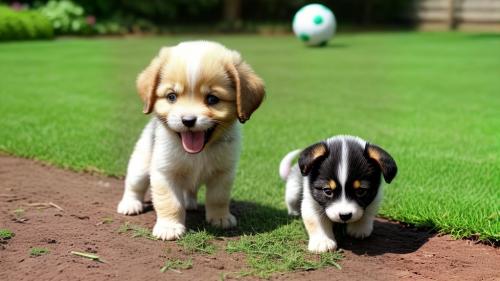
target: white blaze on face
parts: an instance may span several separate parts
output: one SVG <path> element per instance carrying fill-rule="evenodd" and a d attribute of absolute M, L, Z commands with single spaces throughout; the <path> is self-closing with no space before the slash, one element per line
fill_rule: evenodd
<path fill-rule="evenodd" d="M 187 80 L 190 86 L 191 94 L 193 95 L 195 91 L 194 87 L 196 86 L 199 78 L 200 68 L 200 67 L 203 54 L 199 52 L 192 55 L 194 56 L 189 57 L 186 63 L 186 74 L 188 79 Z"/>
<path fill-rule="evenodd" d="M 347 180 L 348 166 L 348 149 L 345 140 L 342 140 L 341 148 L 342 146 L 341 155 L 341 159 L 339 167 L 338 166 L 337 176 L 342 187 L 344 187 Z M 342 194 L 344 196 L 345 196 L 344 192 L 344 188 Z"/>
<path fill-rule="evenodd" d="M 174 58 L 183 59 L 186 70 L 186 80 L 189 86 L 190 94 L 193 94 L 195 89 L 194 88 L 198 81 L 200 72 L 201 62 L 203 57 L 207 50 L 206 46 L 206 42 L 200 41 L 195 41 L 191 42 L 185 42 L 178 45 L 174 48 L 172 55 Z"/>
<path fill-rule="evenodd" d="M 363 216 L 364 210 L 354 201 L 346 198 L 345 189 L 346 184 L 348 175 L 348 169 L 349 165 L 348 160 L 348 146 L 346 141 L 343 138 L 341 141 L 341 157 L 337 172 L 337 177 L 341 186 L 342 190 L 340 197 L 335 201 L 326 207 L 325 211 L 327 215 L 332 221 L 337 222 L 351 222 L 359 220 Z M 341 214 L 352 214 L 352 218 L 347 221 L 343 221 L 340 217 Z"/>
<path fill-rule="evenodd" d="M 172 56 L 183 60 L 185 65 L 187 82 L 188 83 L 191 94 L 194 93 L 194 88 L 197 84 L 200 78 L 201 72 L 203 66 L 204 60 L 209 54 L 221 54 L 229 52 L 225 47 L 217 43 L 208 41 L 191 41 L 181 43 L 175 47 Z"/>

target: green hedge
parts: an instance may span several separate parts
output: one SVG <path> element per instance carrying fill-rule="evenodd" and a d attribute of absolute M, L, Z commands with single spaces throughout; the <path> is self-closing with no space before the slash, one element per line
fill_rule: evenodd
<path fill-rule="evenodd" d="M 38 11 L 16 11 L 4 6 L 0 6 L 0 41 L 13 40 L 45 39 L 51 38 L 55 35 L 50 21 Z"/>

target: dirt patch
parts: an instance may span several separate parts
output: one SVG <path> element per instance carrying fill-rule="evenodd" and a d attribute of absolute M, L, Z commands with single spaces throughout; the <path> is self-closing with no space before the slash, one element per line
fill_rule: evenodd
<path fill-rule="evenodd" d="M 185 253 L 176 243 L 155 241 L 141 238 L 134 239 L 127 235 L 118 233 L 119 227 L 126 221 L 152 228 L 155 217 L 153 211 L 137 216 L 127 217 L 116 214 L 115 207 L 121 195 L 123 182 L 117 179 L 70 172 L 19 158 L 0 156 L 0 227 L 12 230 L 16 236 L 0 244 L 0 280 L 160 280 L 217 280 L 234 278 L 234 274 L 225 274 L 245 269 L 245 256 L 237 254 L 228 254 L 221 250 L 213 255 L 197 255 Z M 439 236 L 381 219 L 376 222 L 374 235 L 365 241 L 350 240 L 340 241 L 345 257 L 341 262 L 343 269 L 330 268 L 309 272 L 298 272 L 274 275 L 271 279 L 280 280 L 478 280 L 500 280 L 500 249 L 463 240 L 454 240 L 448 236 Z M 177 272 L 169 270 L 161 274 L 160 269 L 169 257 L 183 260 L 192 259 L 193 268 Z M 83 251 L 99 255 L 106 263 L 101 263 L 73 255 L 70 251 Z M 30 256 L 31 247 L 47 248 L 50 253 L 35 257 Z M 219 247 L 223 246 L 226 241 L 219 241 Z M 255 277 L 246 277 L 242 279 L 255 279 Z"/>

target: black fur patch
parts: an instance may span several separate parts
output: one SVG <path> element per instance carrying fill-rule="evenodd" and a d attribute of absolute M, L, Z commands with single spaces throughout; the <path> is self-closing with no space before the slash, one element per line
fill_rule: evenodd
<path fill-rule="evenodd" d="M 330 203 L 340 198 L 342 190 L 342 187 L 337 176 L 337 171 L 340 164 L 341 156 L 342 152 L 341 141 L 332 144 L 328 144 L 328 155 L 315 164 L 311 170 L 308 178 L 312 196 L 321 206 L 326 207 Z M 328 189 L 328 184 L 330 180 L 335 181 L 337 188 L 331 191 L 333 196 L 327 196 L 324 189 Z"/>
<path fill-rule="evenodd" d="M 346 198 L 354 201 L 363 208 L 366 208 L 375 198 L 380 187 L 382 171 L 379 163 L 367 154 L 365 147 L 361 146 L 359 142 L 346 138 L 343 142 L 340 138 L 332 142 L 330 141 L 324 142 L 327 146 L 328 155 L 317 160 L 309 171 L 309 184 L 312 196 L 324 208 L 335 201 L 340 199 L 343 190 L 345 190 Z M 347 151 L 347 176 L 345 186 L 339 180 L 339 167 L 342 163 L 342 145 L 346 145 Z M 335 181 L 337 188 L 328 190 L 328 182 L 331 180 Z M 361 181 L 361 187 L 354 189 L 354 181 Z"/>
<path fill-rule="evenodd" d="M 372 159 L 375 160 L 381 169 L 386 182 L 389 183 L 393 180 L 397 173 L 397 166 L 394 160 L 391 155 L 381 148 L 375 145 L 367 143 L 365 149 L 365 154 Z"/>
<path fill-rule="evenodd" d="M 326 143 L 320 142 L 310 146 L 303 150 L 299 158 L 298 163 L 301 172 L 303 176 L 308 175 L 313 167 L 322 161 L 329 153 L 327 147 Z"/>

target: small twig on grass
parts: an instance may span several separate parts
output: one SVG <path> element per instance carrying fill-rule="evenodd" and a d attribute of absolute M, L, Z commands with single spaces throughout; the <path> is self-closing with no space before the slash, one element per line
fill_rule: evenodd
<path fill-rule="evenodd" d="M 50 203 L 30 203 L 24 204 L 30 207 L 48 208 L 53 207 L 59 210 L 59 211 L 63 211 L 65 210 L 56 204 L 52 202 L 48 202 Z"/>
<path fill-rule="evenodd" d="M 49 205 L 53 207 L 54 207 L 60 211 L 64 211 L 63 208 L 62 208 L 54 203 L 53 202 L 49 202 Z"/>
<path fill-rule="evenodd" d="M 24 223 L 30 219 L 24 218 L 13 218 L 12 220 L 17 223 Z"/>
<path fill-rule="evenodd" d="M 69 252 L 74 255 L 82 257 L 93 260 L 98 262 L 105 263 L 106 263 L 105 261 L 101 259 L 98 255 L 96 255 L 89 253 L 73 251 Z"/>
<path fill-rule="evenodd" d="M 16 197 L 16 195 L 14 194 L 0 194 L 0 197 Z"/>
<path fill-rule="evenodd" d="M 101 220 L 103 221 L 98 222 L 96 225 L 96 226 L 105 224 L 109 224 L 113 222 L 113 218 L 109 217 L 106 217 Z"/>

